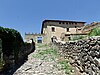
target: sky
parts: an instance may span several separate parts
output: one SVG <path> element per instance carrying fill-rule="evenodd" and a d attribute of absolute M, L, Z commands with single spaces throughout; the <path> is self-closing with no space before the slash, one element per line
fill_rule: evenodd
<path fill-rule="evenodd" d="M 93 22 L 99 22 L 100 20 L 100 0 L 0 0 L 0 26 L 8 28 L 12 28 L 18 30 L 21 34 L 23 37 L 24 39 L 25 32 L 27 33 L 31 32 L 29 33 L 40 33 L 41 31 L 42 21 L 46 19 L 47 20 L 63 20 L 82 21 L 87 22 L 86 24 Z"/>

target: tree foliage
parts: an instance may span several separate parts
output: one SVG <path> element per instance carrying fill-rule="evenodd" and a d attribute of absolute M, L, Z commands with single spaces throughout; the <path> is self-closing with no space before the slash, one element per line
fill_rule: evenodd
<path fill-rule="evenodd" d="M 14 57 L 17 62 L 19 52 L 21 51 L 22 53 L 21 48 L 24 43 L 22 38 L 20 34 L 17 30 L 13 29 L 0 27 L 0 37 L 2 40 L 2 48 L 4 49 L 2 49 L 4 56 L 9 57 L 9 56 L 14 54 Z M 6 60 L 5 59 L 5 61 L 6 61 Z"/>

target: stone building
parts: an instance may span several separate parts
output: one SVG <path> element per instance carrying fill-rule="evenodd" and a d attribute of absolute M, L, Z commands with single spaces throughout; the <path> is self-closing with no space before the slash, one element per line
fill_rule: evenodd
<path fill-rule="evenodd" d="M 63 40 L 67 41 L 71 39 L 71 35 L 77 35 L 75 34 L 79 35 L 77 34 L 82 34 L 82 30 L 81 30 L 85 23 L 85 22 L 72 21 L 68 21 L 56 20 L 44 20 L 42 24 L 41 34 L 44 34 L 45 35 L 44 40 L 45 38 L 47 43 L 51 42 L 53 37 L 54 37 L 58 40 L 61 41 L 65 41 Z"/>
<path fill-rule="evenodd" d="M 31 42 L 30 39 L 33 39 L 35 43 L 40 43 L 47 44 L 53 41 L 53 39 L 57 39 L 59 41 L 68 41 L 73 38 L 80 36 L 85 36 L 94 28 L 100 26 L 100 22 L 94 22 L 90 24 L 86 25 L 85 24 L 84 26 L 85 22 L 71 21 L 56 20 L 44 20 L 42 23 L 41 34 L 28 34 L 30 33 L 27 34 L 26 32 L 25 37 L 25 41 L 29 43 Z"/>
<path fill-rule="evenodd" d="M 34 33 L 36 34 L 31 33 L 33 34 L 27 33 L 25 33 L 25 42 L 29 43 L 33 42 L 31 40 L 32 38 L 34 42 L 37 43 L 45 43 L 45 38 L 44 40 L 45 35 L 44 34 L 40 34 Z"/>
<path fill-rule="evenodd" d="M 35 43 L 40 43 L 47 44 L 53 41 L 51 40 L 54 38 L 60 41 L 62 40 L 63 41 L 67 41 L 71 39 L 71 35 L 79 34 L 83 34 L 81 32 L 83 31 L 81 30 L 85 23 L 85 22 L 72 21 L 68 21 L 56 20 L 44 20 L 42 23 L 41 34 L 35 34 L 25 33 L 25 42 L 26 42 L 30 43 L 31 41 L 31 39 L 33 39 Z"/>

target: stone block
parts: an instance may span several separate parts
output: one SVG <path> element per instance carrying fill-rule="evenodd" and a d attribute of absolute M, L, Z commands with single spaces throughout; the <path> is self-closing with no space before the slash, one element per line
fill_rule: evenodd
<path fill-rule="evenodd" d="M 100 67 L 100 59 L 94 58 L 94 62 L 97 67 Z"/>

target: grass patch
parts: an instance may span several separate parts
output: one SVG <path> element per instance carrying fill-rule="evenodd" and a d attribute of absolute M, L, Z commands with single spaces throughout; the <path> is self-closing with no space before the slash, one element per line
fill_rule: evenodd
<path fill-rule="evenodd" d="M 68 62 L 69 61 L 63 60 L 58 63 L 62 65 L 62 69 L 64 70 L 66 74 L 70 74 L 72 69 L 69 65 Z"/>
<path fill-rule="evenodd" d="M 43 46 L 39 46 L 41 47 L 39 48 L 44 47 L 42 48 L 47 47 L 46 50 L 39 50 L 36 55 L 35 53 L 33 56 L 35 58 L 43 59 L 41 60 L 48 61 L 53 61 L 57 58 L 61 58 L 55 49 L 51 48 L 46 45 L 41 45 Z M 72 70 L 72 69 L 69 65 L 67 60 L 63 59 L 59 60 L 58 59 L 58 64 L 61 65 L 61 68 L 58 68 L 64 70 L 66 74 L 70 74 Z"/>
<path fill-rule="evenodd" d="M 76 36 L 72 37 L 73 38 L 69 41 L 74 41 L 83 39 L 87 37 L 88 36 L 81 35 Z"/>
<path fill-rule="evenodd" d="M 56 55 L 57 53 L 57 51 L 51 48 L 46 50 L 42 50 L 38 53 L 42 55 L 47 54 L 51 54 Z"/>
<path fill-rule="evenodd" d="M 47 48 L 46 50 L 41 50 L 36 53 L 38 54 L 34 54 L 33 57 L 35 58 L 39 58 L 43 57 L 47 55 L 47 58 L 46 56 L 44 60 L 54 60 L 55 57 L 57 57 L 57 51 L 55 49 L 51 48 Z M 49 55 L 50 57 L 51 58 L 48 57 Z"/>
<path fill-rule="evenodd" d="M 47 47 L 49 46 L 46 44 L 38 44 L 38 46 L 37 44 L 38 48 Z"/>

